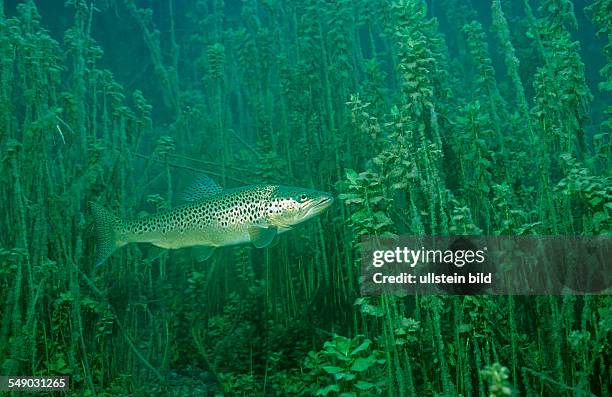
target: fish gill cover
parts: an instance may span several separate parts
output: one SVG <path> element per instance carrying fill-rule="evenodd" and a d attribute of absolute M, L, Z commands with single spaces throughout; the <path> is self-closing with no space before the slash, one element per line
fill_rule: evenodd
<path fill-rule="evenodd" d="M 433 235 L 518 236 L 598 236 L 611 234 L 612 0 L 577 1 L 346 0 L 142 1 L 128 0 L 0 1 L 0 389 L 8 390 L 11 376 L 69 377 L 69 392 L 48 392 L 69 396 L 231 396 L 610 396 L 609 363 L 612 323 L 612 301 L 609 295 L 563 296 L 360 296 L 360 242 L 363 236 Z M 96 228 L 88 201 L 109 209 L 108 219 L 143 219 L 181 206 L 181 195 L 203 174 L 227 189 L 260 184 L 294 186 L 328 192 L 339 198 L 326 212 L 283 235 L 261 250 L 246 244 L 220 248 L 204 262 L 198 249 L 160 250 L 145 244 L 130 244 L 111 255 L 105 266 L 96 267 Z"/>

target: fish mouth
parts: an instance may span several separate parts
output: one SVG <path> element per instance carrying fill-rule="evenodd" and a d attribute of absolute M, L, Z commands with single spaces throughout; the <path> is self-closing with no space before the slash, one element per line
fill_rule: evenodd
<path fill-rule="evenodd" d="M 317 207 L 323 207 L 323 209 L 328 207 L 333 203 L 334 199 L 334 197 L 330 195 L 320 199 L 315 205 Z"/>
<path fill-rule="evenodd" d="M 315 201 L 313 199 L 313 202 L 308 212 L 310 216 L 318 214 L 326 209 L 330 206 L 331 206 L 334 200 L 333 196 L 329 195 L 325 196 L 324 196 L 319 199 Z"/>

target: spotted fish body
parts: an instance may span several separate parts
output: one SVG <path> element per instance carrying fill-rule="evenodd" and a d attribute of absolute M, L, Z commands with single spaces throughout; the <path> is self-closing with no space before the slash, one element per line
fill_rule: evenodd
<path fill-rule="evenodd" d="M 173 249 L 194 246 L 206 247 L 209 257 L 215 247 L 225 246 L 251 242 L 257 247 L 266 247 L 276 235 L 291 229 L 295 225 L 319 214 L 331 205 L 333 199 L 330 194 L 307 189 L 272 185 L 256 185 L 230 189 L 223 189 L 207 178 L 203 177 L 185 193 L 186 204 L 145 218 L 129 221 L 121 220 L 104 208 L 94 203 L 89 203 L 94 216 L 97 241 L 96 264 L 100 265 L 118 248 L 130 243 L 147 242 L 162 248 Z"/>

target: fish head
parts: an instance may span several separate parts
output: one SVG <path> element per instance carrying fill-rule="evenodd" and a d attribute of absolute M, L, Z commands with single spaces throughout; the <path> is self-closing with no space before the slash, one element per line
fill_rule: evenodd
<path fill-rule="evenodd" d="M 280 228 L 290 228 L 311 218 L 320 214 L 332 204 L 334 199 L 332 195 L 328 193 L 309 189 L 292 187 L 278 186 L 272 191 L 271 198 L 269 202 L 268 213 L 268 218 L 271 223 Z"/>

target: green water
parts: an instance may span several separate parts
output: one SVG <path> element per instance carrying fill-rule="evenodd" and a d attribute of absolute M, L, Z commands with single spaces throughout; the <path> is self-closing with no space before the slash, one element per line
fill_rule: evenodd
<path fill-rule="evenodd" d="M 116 0 L 0 1 L 0 375 L 71 376 L 70 392 L 48 392 L 64 396 L 498 396 L 610 396 L 611 296 L 360 296 L 360 242 L 363 235 L 608 235 L 612 232 L 611 133 L 612 127 L 612 1 L 526 0 L 463 1 L 459 0 L 329 0 L 248 0 L 240 1 Z M 131 244 L 116 251 L 103 266 L 95 267 L 93 220 L 86 203 L 94 201 L 124 218 L 137 218 L 179 205 L 181 194 L 202 173 L 226 188 L 262 183 L 304 187 L 332 193 L 337 200 L 326 212 L 282 235 L 264 250 L 248 245 L 220 248 L 203 263 L 191 249 L 160 252 L 145 244 Z"/>

